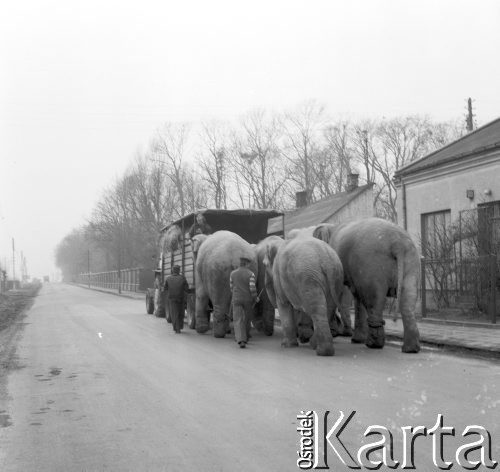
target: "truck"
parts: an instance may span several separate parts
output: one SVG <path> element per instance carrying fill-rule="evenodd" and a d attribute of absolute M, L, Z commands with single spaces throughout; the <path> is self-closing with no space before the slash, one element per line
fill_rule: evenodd
<path fill-rule="evenodd" d="M 192 329 L 196 328 L 195 313 L 195 264 L 191 241 L 192 235 L 209 227 L 210 234 L 223 229 L 234 232 L 251 244 L 256 244 L 268 236 L 268 221 L 275 218 L 282 223 L 276 227 L 281 228 L 272 234 L 283 236 L 284 232 L 284 213 L 274 210 L 237 209 L 233 210 L 205 209 L 187 215 L 166 225 L 161 231 L 160 240 L 161 249 L 155 271 L 155 281 L 154 286 L 146 290 L 146 312 L 161 317 L 165 316 L 169 322 L 168 308 L 166 306 L 163 288 L 166 276 L 172 273 L 173 265 L 179 265 L 189 284 L 189 290 L 186 307 L 188 327 Z M 198 224 L 201 219 L 204 223 Z"/>

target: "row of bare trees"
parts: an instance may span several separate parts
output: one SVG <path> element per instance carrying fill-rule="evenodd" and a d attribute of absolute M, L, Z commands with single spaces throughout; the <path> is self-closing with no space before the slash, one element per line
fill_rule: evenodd
<path fill-rule="evenodd" d="M 88 269 L 90 256 L 90 269 L 94 272 L 126 267 L 149 266 L 156 249 L 159 229 L 170 221 L 203 207 L 224 209 L 238 207 L 287 209 L 294 206 L 296 191 L 306 190 L 309 203 L 345 190 L 348 173 L 359 173 L 361 184 L 373 183 L 375 190 L 374 207 L 378 215 L 396 221 L 396 193 L 392 178 L 395 170 L 458 137 L 461 131 L 456 123 L 435 122 L 427 117 L 412 116 L 387 119 L 354 121 L 343 119 L 331 119 L 324 106 L 315 101 L 307 101 L 292 111 L 280 114 L 260 109 L 249 112 L 234 123 L 214 121 L 193 125 L 182 123 L 164 123 L 155 133 L 145 151 L 139 153 L 123 176 L 104 192 L 86 224 L 65 237 L 56 250 L 56 259 L 66 278 Z"/>

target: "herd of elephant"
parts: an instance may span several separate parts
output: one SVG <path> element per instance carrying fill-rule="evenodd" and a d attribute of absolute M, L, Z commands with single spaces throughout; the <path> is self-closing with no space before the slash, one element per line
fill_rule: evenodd
<path fill-rule="evenodd" d="M 415 317 L 420 266 L 418 252 L 409 234 L 398 226 L 376 217 L 337 225 L 325 224 L 291 232 L 286 240 L 276 236 L 269 236 L 256 245 L 250 244 L 238 235 L 229 231 L 218 231 L 210 235 L 193 236 L 192 245 L 195 260 L 196 328 L 200 334 L 209 330 L 208 306 L 210 301 L 213 307 L 213 333 L 215 337 L 224 337 L 228 331 L 231 301 L 229 275 L 239 264 L 240 256 L 252 260 L 250 267 L 257 277 L 257 288 L 261 300 L 255 308 L 253 323 L 258 330 L 272 336 L 274 328 L 275 308 L 279 313 L 283 334 L 282 347 L 292 347 L 307 342 L 322 356 L 334 355 L 334 334 L 352 336 L 352 342 L 364 343 L 371 348 L 383 348 L 385 340 L 383 312 L 387 297 L 396 297 L 404 328 L 402 352 L 415 353 L 420 350 L 419 334 Z M 355 305 L 355 321 L 353 332 L 349 310 L 353 296 Z"/>

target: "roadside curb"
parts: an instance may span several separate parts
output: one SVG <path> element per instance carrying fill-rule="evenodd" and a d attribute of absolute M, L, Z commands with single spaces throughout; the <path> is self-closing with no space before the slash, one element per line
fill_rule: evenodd
<path fill-rule="evenodd" d="M 423 348 L 428 347 L 442 349 L 449 352 L 454 352 L 465 353 L 481 357 L 492 358 L 500 358 L 500 352 L 493 347 L 488 347 L 486 346 L 482 348 L 467 346 L 446 340 L 436 340 L 423 336 L 420 340 Z M 397 341 L 402 345 L 403 333 L 400 334 L 386 331 L 386 340 L 391 341 Z M 280 327 L 281 324 L 279 319 L 275 319 L 275 327 Z"/>
<path fill-rule="evenodd" d="M 432 324 L 453 326 L 460 327 L 482 328 L 487 329 L 500 329 L 500 324 L 486 323 L 483 322 L 469 321 L 449 320 L 436 318 L 422 318 L 421 316 L 417 316 L 416 319 L 417 323 Z M 384 320 L 393 320 L 393 316 L 390 316 L 384 313 Z M 401 316 L 397 315 L 397 320 L 401 320 Z"/>
<path fill-rule="evenodd" d="M 479 348 L 471 346 L 467 346 L 445 340 L 436 340 L 421 338 L 420 341 L 423 346 L 426 346 L 441 349 L 451 352 L 458 352 L 465 353 L 481 357 L 494 358 L 500 358 L 500 352 L 492 347 Z M 403 337 L 404 336 L 393 333 L 386 333 L 386 339 L 394 341 L 402 341 Z"/>
<path fill-rule="evenodd" d="M 433 324 L 448 325 L 452 326 L 467 327 L 479 328 L 490 329 L 500 329 L 500 324 L 485 323 L 470 321 L 443 320 L 434 318 L 418 318 L 417 322 Z"/>

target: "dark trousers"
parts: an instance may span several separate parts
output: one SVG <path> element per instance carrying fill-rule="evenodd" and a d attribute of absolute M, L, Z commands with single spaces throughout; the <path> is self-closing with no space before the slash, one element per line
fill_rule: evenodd
<path fill-rule="evenodd" d="M 173 328 L 174 331 L 178 332 L 183 328 L 184 322 L 184 302 L 182 301 L 168 299 L 169 306 L 169 310 Z"/>
<path fill-rule="evenodd" d="M 233 325 L 235 336 L 236 342 L 240 342 L 243 341 L 247 343 L 250 332 L 250 326 L 253 302 L 245 302 L 241 303 L 233 303 Z"/>

